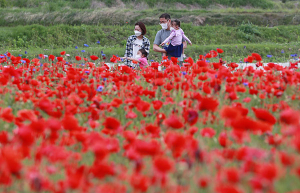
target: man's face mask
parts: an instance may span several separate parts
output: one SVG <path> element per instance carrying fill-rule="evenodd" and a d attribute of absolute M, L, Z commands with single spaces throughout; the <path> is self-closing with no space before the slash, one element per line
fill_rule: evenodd
<path fill-rule="evenodd" d="M 162 29 L 166 30 L 168 27 L 168 23 L 162 23 L 160 24 L 162 28 Z"/>

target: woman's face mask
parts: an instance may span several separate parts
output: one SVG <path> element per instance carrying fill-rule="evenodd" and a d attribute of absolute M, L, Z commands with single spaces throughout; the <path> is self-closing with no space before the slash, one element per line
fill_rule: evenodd
<path fill-rule="evenodd" d="M 139 31 L 135 30 L 134 32 L 136 36 L 140 36 L 142 33 Z"/>
<path fill-rule="evenodd" d="M 172 27 L 170 27 L 170 29 L 171 31 L 176 30 Z"/>

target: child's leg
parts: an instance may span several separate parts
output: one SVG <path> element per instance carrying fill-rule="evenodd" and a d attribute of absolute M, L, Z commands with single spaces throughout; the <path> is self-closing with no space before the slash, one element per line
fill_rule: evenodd
<path fill-rule="evenodd" d="M 162 57 L 167 56 L 167 49 L 168 47 L 163 48 L 166 50 L 166 53 L 162 53 Z"/>

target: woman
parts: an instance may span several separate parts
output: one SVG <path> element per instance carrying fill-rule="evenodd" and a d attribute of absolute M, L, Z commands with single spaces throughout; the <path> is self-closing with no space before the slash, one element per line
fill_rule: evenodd
<path fill-rule="evenodd" d="M 135 35 L 131 35 L 128 39 L 126 44 L 125 57 L 130 58 L 136 58 L 137 54 L 137 52 L 141 49 L 145 49 L 149 55 L 150 43 L 149 39 L 144 36 L 146 33 L 146 28 L 143 22 L 137 22 L 135 25 L 134 31 Z M 129 60 L 126 60 L 125 58 L 125 63 L 126 65 L 134 68 L 136 65 Z"/>

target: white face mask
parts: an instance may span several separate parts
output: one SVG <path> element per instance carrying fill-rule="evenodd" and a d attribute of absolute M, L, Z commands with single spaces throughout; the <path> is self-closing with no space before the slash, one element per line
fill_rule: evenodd
<path fill-rule="evenodd" d="M 140 59 L 141 57 L 141 55 L 136 55 L 136 59 Z"/>
<path fill-rule="evenodd" d="M 171 31 L 176 30 L 172 27 L 170 27 L 170 29 Z"/>
<path fill-rule="evenodd" d="M 134 32 L 136 36 L 140 36 L 142 33 L 140 31 L 136 31 L 136 29 Z"/>
<path fill-rule="evenodd" d="M 162 29 L 166 30 L 168 27 L 167 23 L 163 23 L 161 24 L 160 24 L 162 28 Z"/>

